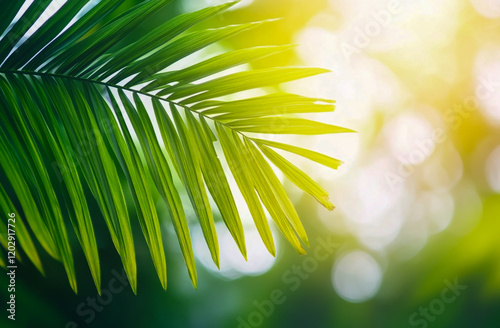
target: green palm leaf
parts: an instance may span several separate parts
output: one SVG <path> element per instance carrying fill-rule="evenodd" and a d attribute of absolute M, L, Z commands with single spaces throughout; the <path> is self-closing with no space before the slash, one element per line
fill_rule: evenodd
<path fill-rule="evenodd" d="M 277 92 L 264 96 L 227 101 L 220 98 L 251 89 L 270 86 L 327 72 L 323 69 L 278 67 L 228 74 L 223 74 L 224 70 L 290 49 L 291 45 L 256 47 L 230 51 L 177 70 L 170 69 L 171 65 L 201 49 L 267 22 L 257 22 L 189 32 L 190 28 L 232 6 L 233 2 L 177 16 L 123 47 L 116 47 L 119 41 L 166 5 L 168 0 L 144 1 L 125 12 L 116 12 L 120 1 L 101 1 L 93 5 L 91 1 L 69 0 L 30 35 L 25 34 L 41 17 L 52 1 L 39 0 L 32 3 L 17 21 L 13 21 L 24 1 L 10 1 L 0 16 L 0 150 L 2 155 L 0 159 L 0 207 L 4 213 L 19 211 L 17 230 L 20 245 L 27 256 L 43 274 L 43 269 L 35 242 L 28 228 L 45 251 L 64 265 L 71 287 L 77 290 L 71 239 L 73 232 L 83 251 L 96 286 L 100 290 L 100 264 L 93 220 L 103 219 L 135 293 L 137 286 L 136 256 L 130 218 L 125 195 L 130 191 L 136 215 L 162 286 L 167 287 L 167 269 L 159 217 L 155 204 L 157 192 L 167 206 L 191 280 L 196 288 L 197 278 L 188 222 L 180 194 L 186 192 L 201 227 L 214 262 L 219 267 L 219 247 L 210 200 L 212 198 L 242 254 L 246 258 L 244 230 L 229 182 L 234 179 L 247 204 L 264 243 L 271 254 L 275 255 L 275 246 L 264 207 L 283 235 L 300 254 L 306 253 L 302 244 L 309 245 L 307 235 L 295 209 L 269 163 L 273 163 L 294 183 L 329 209 L 333 209 L 326 192 L 305 173 L 274 151 L 271 147 L 291 152 L 336 169 L 341 161 L 306 149 L 251 137 L 248 133 L 293 134 L 315 134 L 350 132 L 352 130 L 288 115 L 334 111 L 333 101 Z M 6 249 L 4 222 L 0 226 L 0 244 Z M 88 202 L 97 203 L 101 216 L 90 212 Z M 223 161 L 229 165 L 229 171 L 225 171 Z"/>

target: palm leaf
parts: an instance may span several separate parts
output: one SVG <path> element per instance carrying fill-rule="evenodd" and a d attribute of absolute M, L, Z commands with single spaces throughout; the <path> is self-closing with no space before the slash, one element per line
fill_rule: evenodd
<path fill-rule="evenodd" d="M 164 0 L 144 1 L 125 12 L 117 12 L 120 1 L 67 1 L 33 33 L 25 34 L 39 20 L 52 1 L 39 0 L 32 3 L 17 21 L 12 21 L 24 2 L 11 1 L 0 15 L 0 131 L 1 171 L 0 207 L 4 213 L 19 210 L 17 225 L 20 246 L 38 269 L 44 273 L 36 245 L 36 240 L 49 255 L 63 263 L 71 286 L 76 292 L 77 287 L 71 240 L 73 233 L 83 250 L 96 286 L 100 291 L 100 264 L 93 220 L 103 219 L 135 293 L 138 285 L 134 241 L 125 195 L 130 191 L 136 215 L 162 286 L 167 287 L 167 273 L 162 234 L 154 195 L 159 194 L 167 206 L 191 280 L 196 288 L 197 278 L 188 222 L 180 194 L 186 192 L 201 227 L 214 262 L 219 266 L 219 247 L 210 200 L 212 198 L 242 254 L 246 258 L 244 230 L 229 182 L 233 178 L 244 198 L 264 243 L 271 254 L 275 256 L 275 246 L 264 207 L 283 235 L 300 254 L 306 253 L 302 244 L 309 245 L 307 235 L 296 211 L 269 162 L 273 163 L 294 183 L 329 209 L 333 209 L 325 191 L 305 173 L 269 147 L 277 148 L 295 153 L 336 169 L 341 162 L 328 156 L 286 144 L 252 138 L 248 133 L 297 134 L 347 133 L 352 130 L 288 115 L 333 111 L 333 101 L 278 92 L 263 96 L 228 101 L 223 98 L 246 90 L 270 86 L 327 72 L 323 69 L 278 67 L 224 74 L 224 70 L 290 49 L 291 45 L 256 47 L 230 51 L 177 70 L 169 69 L 172 64 L 219 41 L 271 21 L 189 31 L 193 26 L 229 8 L 233 2 L 177 16 L 124 46 L 118 44 L 127 34 L 149 19 L 170 1 Z M 89 201 L 98 204 L 100 216 L 89 212 Z M 5 248 L 5 226 L 0 225 L 0 243 Z M 37 240 L 32 239 L 28 226 Z"/>

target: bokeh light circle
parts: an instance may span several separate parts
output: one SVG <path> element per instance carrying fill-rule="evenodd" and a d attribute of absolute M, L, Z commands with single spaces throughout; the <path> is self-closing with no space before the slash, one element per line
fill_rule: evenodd
<path fill-rule="evenodd" d="M 382 270 L 380 266 L 371 255 L 363 251 L 352 251 L 340 257 L 334 265 L 332 273 L 332 282 L 335 289 L 339 296 L 345 300 L 352 303 L 358 303 L 366 301 L 375 296 L 379 289 L 382 281 Z"/>
<path fill-rule="evenodd" d="M 196 227 L 193 232 L 193 239 L 195 255 L 204 267 L 210 271 L 229 279 L 237 279 L 244 276 L 254 276 L 262 274 L 270 270 L 274 264 L 276 259 L 269 253 L 264 245 L 258 232 L 255 228 L 251 228 L 245 229 L 245 239 L 247 246 L 247 252 L 248 262 L 243 258 L 232 236 L 223 223 L 219 222 L 216 226 L 219 244 L 220 256 L 220 271 L 214 264 L 207 246 L 202 232 L 200 228 Z"/>
<path fill-rule="evenodd" d="M 497 146 L 489 156 L 486 165 L 486 174 L 488 182 L 490 186 L 495 192 L 500 193 L 500 146 Z"/>
<path fill-rule="evenodd" d="M 496 18 L 500 17 L 500 2 L 497 0 L 471 0 L 472 4 L 477 12 L 482 15 L 488 18 Z"/>

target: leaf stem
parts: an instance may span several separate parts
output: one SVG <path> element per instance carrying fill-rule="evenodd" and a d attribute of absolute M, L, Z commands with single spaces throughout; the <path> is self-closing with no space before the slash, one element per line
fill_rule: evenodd
<path fill-rule="evenodd" d="M 253 140 L 253 138 L 251 138 L 239 131 L 226 124 L 219 121 L 212 117 L 199 112 L 186 105 L 145 92 L 127 87 L 96 80 L 78 77 L 52 73 L 31 71 L 19 70 L 6 70 L 0 69 L 0 74 L 18 74 L 36 76 L 44 76 L 65 79 L 69 79 L 76 80 L 82 82 L 102 85 L 107 87 L 120 89 L 131 92 L 143 95 L 151 98 L 155 98 L 159 100 L 167 102 L 171 104 L 179 106 L 192 112 L 211 120 L 216 123 L 223 125 L 239 134 L 243 137 L 248 139 Z"/>

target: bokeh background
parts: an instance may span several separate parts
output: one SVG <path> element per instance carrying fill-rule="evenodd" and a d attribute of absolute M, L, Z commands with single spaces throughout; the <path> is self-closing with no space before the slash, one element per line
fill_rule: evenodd
<path fill-rule="evenodd" d="M 311 137 L 285 137 L 294 144 L 319 151 L 343 160 L 345 164 L 336 171 L 286 155 L 328 189 L 337 208 L 331 213 L 285 180 L 286 187 L 297 208 L 312 242 L 308 255 L 300 257 L 276 232 L 278 255 L 274 258 L 266 253 L 243 202 L 241 206 L 249 251 L 249 262 L 244 261 L 223 225 L 218 226 L 221 255 L 221 272 L 215 269 L 196 224 L 191 227 L 198 264 L 199 286 L 195 291 L 188 278 L 173 229 L 168 222 L 164 223 L 169 285 L 167 291 L 162 291 L 145 244 L 137 228 L 138 296 L 122 286 L 116 276 L 122 273 L 120 261 L 102 226 L 100 238 L 103 286 L 113 281 L 116 290 L 101 308 L 93 310 L 89 304 L 97 295 L 82 254 L 75 254 L 80 292 L 76 296 L 69 288 L 61 265 L 46 257 L 47 278 L 43 277 L 27 262 L 17 270 L 17 327 L 156 327 L 191 328 L 306 327 L 316 328 L 339 327 L 474 327 L 497 328 L 500 324 L 500 0 L 307 0 L 244 0 L 231 10 L 202 24 L 213 27 L 278 17 L 284 18 L 239 35 L 187 59 L 193 61 L 230 49 L 259 44 L 297 44 L 297 49 L 254 62 L 252 67 L 265 67 L 271 64 L 316 66 L 331 69 L 331 73 L 280 86 L 284 91 L 337 100 L 337 111 L 312 118 L 355 129 L 357 134 Z M 212 0 L 177 0 L 135 33 L 141 35 L 160 22 L 179 13 L 225 2 Z M 125 9 L 139 2 L 127 0 L 122 5 Z M 2 327 L 10 325 L 2 314 L 0 321 Z M 6 275 L 0 275 L 0 285 L 6 286 Z M 252 90 L 251 94 L 261 94 L 266 90 Z M 160 214 L 166 212 L 158 202 Z"/>

